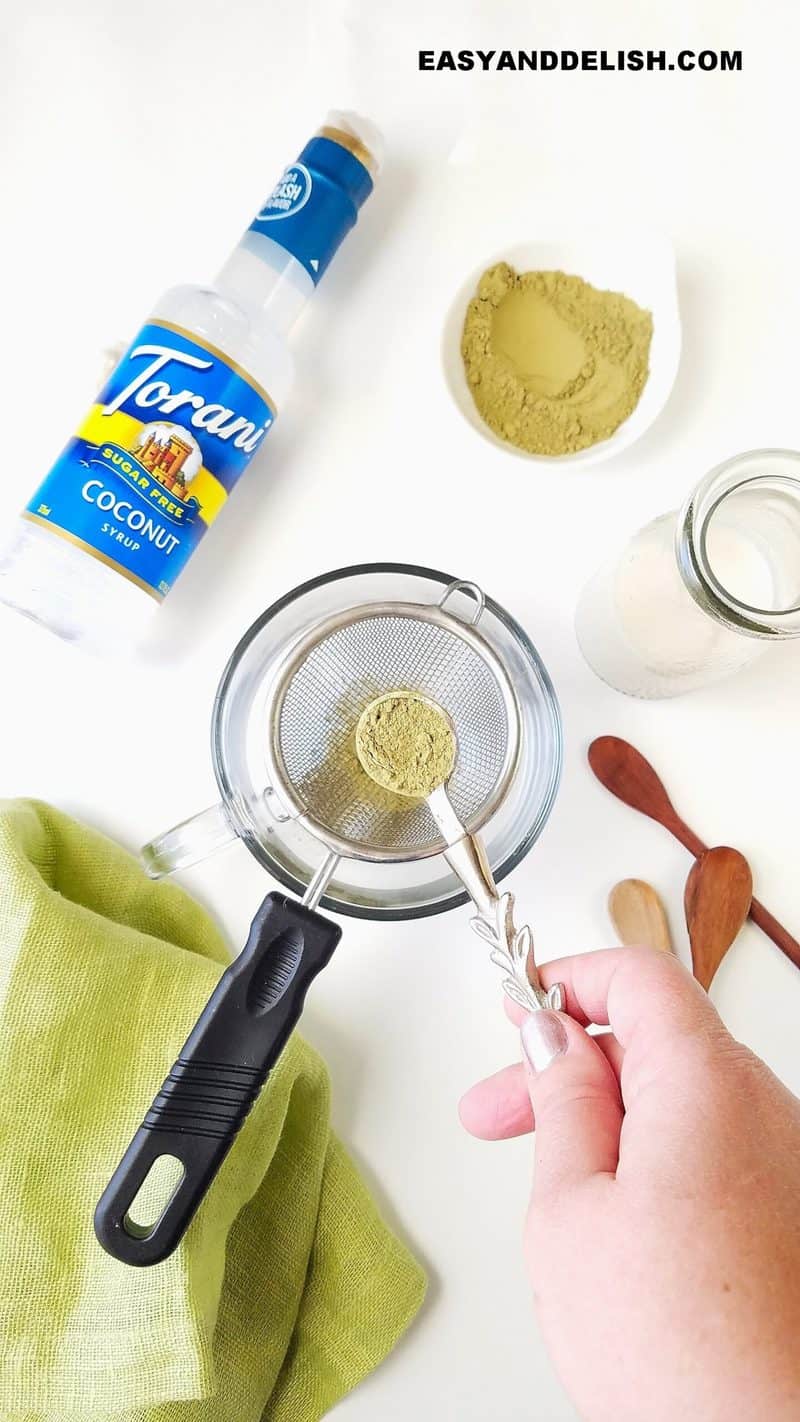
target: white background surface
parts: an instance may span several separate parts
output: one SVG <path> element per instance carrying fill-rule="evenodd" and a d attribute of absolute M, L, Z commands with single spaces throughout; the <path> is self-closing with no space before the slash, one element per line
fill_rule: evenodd
<path fill-rule="evenodd" d="M 670 704 L 633 703 L 603 687 L 583 665 L 571 631 L 580 585 L 618 541 L 680 498 L 721 457 L 762 444 L 797 446 L 797 333 L 800 328 L 795 161 L 798 26 L 790 4 L 684 0 L 649 14 L 626 0 L 550 0 L 523 6 L 325 4 L 322 22 L 300 4 L 205 0 L 6 4 L 3 58 L 3 471 L 0 518 L 12 521 L 96 391 L 103 347 L 130 337 L 164 287 L 213 275 L 275 179 L 332 105 L 361 105 L 385 128 L 389 158 L 384 179 L 297 334 L 297 396 L 163 611 L 146 658 L 111 673 L 2 609 L 3 697 L 0 790 L 46 798 L 135 846 L 215 797 L 206 736 L 214 686 L 230 650 L 250 621 L 277 596 L 316 572 L 369 558 L 422 562 L 477 581 L 516 615 L 537 643 L 561 696 L 566 732 L 565 782 L 548 828 L 512 884 L 533 922 L 541 959 L 610 943 L 604 899 L 616 879 L 637 874 L 663 891 L 685 956 L 680 907 L 688 857 L 663 831 L 612 800 L 587 773 L 584 748 L 600 732 L 625 734 L 655 761 L 685 818 L 710 842 L 733 842 L 750 856 L 760 898 L 798 932 L 797 746 L 800 653 L 789 646 L 727 684 Z M 566 1422 L 574 1416 L 537 1339 L 518 1247 L 531 1163 L 530 1141 L 491 1145 L 468 1139 L 455 1116 L 461 1090 L 518 1053 L 501 1010 L 497 983 L 463 911 L 446 918 L 382 929 L 349 920 L 334 964 L 315 989 L 303 1028 L 331 1063 L 336 1121 L 397 1226 L 430 1269 L 430 1299 L 411 1333 L 387 1364 L 339 1409 L 343 1420 L 431 1417 Z M 544 470 L 490 448 L 451 405 L 440 371 L 439 339 L 449 301 L 469 271 L 501 246 L 599 220 L 664 227 L 677 245 L 685 349 L 674 395 L 658 424 L 631 451 L 593 471 Z M 743 48 L 743 74 L 417 74 L 418 48 L 486 46 Z M 713 995 L 730 1026 L 799 1089 L 800 976 L 749 926 L 721 970 Z M 268 883 L 242 847 L 184 878 L 239 942 Z M 155 756 L 148 731 L 171 729 L 172 754 Z M 154 188 L 170 197 L 154 221 L 146 199 Z M 444 162 L 460 137 L 461 167 Z"/>

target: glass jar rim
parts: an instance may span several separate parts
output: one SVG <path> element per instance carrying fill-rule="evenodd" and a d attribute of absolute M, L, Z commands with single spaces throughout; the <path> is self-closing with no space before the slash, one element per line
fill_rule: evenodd
<path fill-rule="evenodd" d="M 676 531 L 676 553 L 680 574 L 690 594 L 701 608 L 731 630 L 757 638 L 776 639 L 800 636 L 800 600 L 783 609 L 765 609 L 749 603 L 726 588 L 715 573 L 708 547 L 708 538 L 712 521 L 729 498 L 747 488 L 764 483 L 782 484 L 795 491 L 800 505 L 800 452 L 782 448 L 766 448 L 745 452 L 724 461 L 712 469 L 690 494 L 678 516 Z M 771 462 L 774 468 L 764 468 Z"/>

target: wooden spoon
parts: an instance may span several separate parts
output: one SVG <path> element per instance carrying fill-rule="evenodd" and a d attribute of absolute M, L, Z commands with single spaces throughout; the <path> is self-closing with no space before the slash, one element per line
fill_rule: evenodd
<path fill-rule="evenodd" d="M 688 876 L 684 901 L 687 925 L 689 932 L 694 975 L 704 988 L 708 989 L 723 957 L 737 936 L 748 915 L 752 898 L 752 874 L 746 859 L 737 850 L 727 847 L 717 847 L 708 850 L 695 862 Z"/>
<path fill-rule="evenodd" d="M 663 903 L 655 889 L 643 880 L 630 878 L 616 884 L 609 895 L 608 908 L 612 923 L 623 945 L 645 945 L 667 952 L 672 952 L 672 944 L 668 922 Z"/>
<path fill-rule="evenodd" d="M 698 859 L 708 848 L 677 814 L 662 783 L 651 765 L 631 744 L 617 737 L 603 736 L 593 741 L 588 750 L 589 764 L 595 775 L 610 792 L 625 803 L 660 823 Z M 800 945 L 757 899 L 752 898 L 749 916 L 789 959 L 800 969 Z"/>

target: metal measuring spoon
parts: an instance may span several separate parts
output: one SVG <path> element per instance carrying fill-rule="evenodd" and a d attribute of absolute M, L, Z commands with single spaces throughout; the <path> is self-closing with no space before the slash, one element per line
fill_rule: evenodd
<path fill-rule="evenodd" d="M 458 738 L 455 726 L 446 711 L 434 701 L 415 692 L 395 691 L 377 698 L 363 709 L 356 732 L 356 750 L 363 769 L 372 780 L 386 788 L 388 783 L 378 775 L 371 759 L 365 754 L 362 732 L 378 705 L 393 700 L 417 701 L 435 712 L 452 737 L 453 754 L 443 780 L 429 788 L 425 785 L 421 794 L 393 788 L 393 792 L 412 798 L 424 799 L 445 841 L 444 857 L 463 885 L 479 913 L 471 921 L 472 930 L 491 947 L 490 960 L 506 974 L 502 985 L 508 996 L 527 1011 L 543 1009 L 563 1010 L 565 999 L 563 984 L 556 984 L 547 991 L 542 987 L 534 957 L 532 931 L 528 925 L 517 928 L 514 921 L 514 896 L 509 893 L 499 894 L 481 839 L 467 830 L 457 813 L 446 789 L 457 759 Z"/>

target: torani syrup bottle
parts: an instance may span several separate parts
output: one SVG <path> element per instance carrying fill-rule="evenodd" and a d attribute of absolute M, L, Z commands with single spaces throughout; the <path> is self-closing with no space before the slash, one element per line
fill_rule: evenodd
<path fill-rule="evenodd" d="M 114 370 L 82 424 L 28 504 L 0 565 L 0 599 L 43 623 L 63 637 L 101 650 L 138 640 L 154 607 L 166 595 L 266 436 L 289 391 L 294 370 L 286 336 L 371 192 L 381 158 L 381 138 L 371 124 L 353 114 L 334 112 L 283 175 L 211 287 L 179 286 L 163 297 Z"/>

